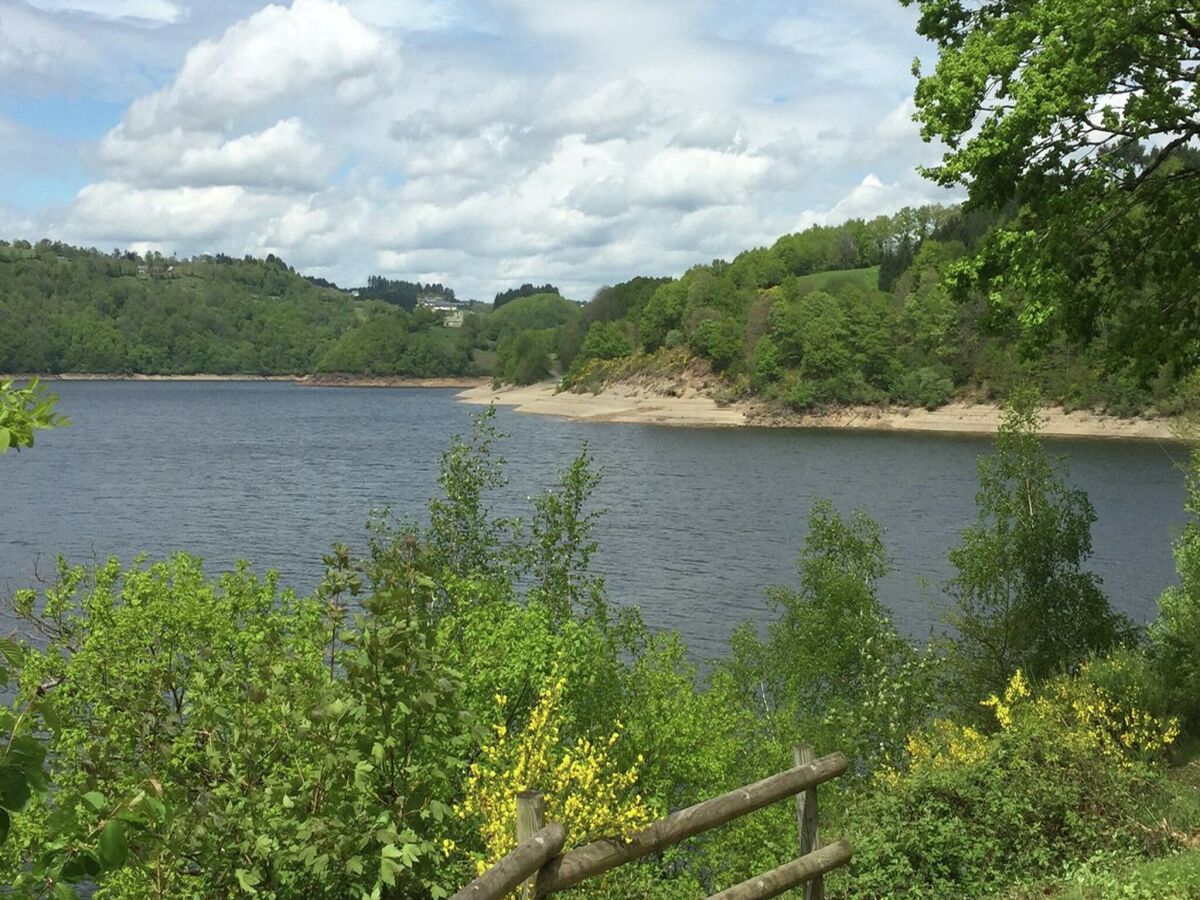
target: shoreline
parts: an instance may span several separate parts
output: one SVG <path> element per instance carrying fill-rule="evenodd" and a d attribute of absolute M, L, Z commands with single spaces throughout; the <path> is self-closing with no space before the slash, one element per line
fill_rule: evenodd
<path fill-rule="evenodd" d="M 555 393 L 555 383 L 545 382 L 530 386 L 493 389 L 490 385 L 464 390 L 456 396 L 460 402 L 479 405 L 495 404 L 514 408 L 515 412 L 553 416 L 583 422 L 701 427 L 756 427 L 979 435 L 995 435 L 1002 416 L 1001 407 L 990 404 L 955 402 L 935 410 L 876 407 L 851 407 L 819 413 L 785 413 L 755 401 L 741 401 L 723 406 L 698 391 L 684 390 L 679 397 L 615 384 L 599 394 Z M 1048 437 L 1127 439 L 1183 442 L 1171 419 L 1131 419 L 1114 417 L 1086 411 L 1066 412 L 1053 406 L 1042 411 L 1042 434 Z"/>
<path fill-rule="evenodd" d="M 85 373 L 21 374 L 0 374 L 0 380 L 22 382 L 35 378 L 44 383 L 70 381 L 174 382 L 269 382 L 290 383 L 311 387 L 415 388 L 451 388 L 460 390 L 480 387 L 491 382 L 489 377 L 457 376 L 419 378 L 414 377 L 350 375 L 346 374 L 268 375 L 235 374 L 225 375 L 204 373 L 184 375 L 164 375 Z"/>
<path fill-rule="evenodd" d="M 656 425 L 676 427 L 761 427 L 988 436 L 996 433 L 1003 412 L 995 404 L 955 402 L 931 411 L 922 408 L 850 407 L 815 413 L 790 413 L 757 401 L 739 401 L 721 406 L 706 393 L 704 382 L 686 383 L 667 392 L 657 385 L 628 383 L 611 384 L 598 395 L 556 391 L 557 382 L 544 382 L 524 387 L 506 386 L 495 389 L 487 376 L 456 376 L 421 378 L 343 374 L 289 375 L 207 374 L 175 375 L 60 373 L 51 375 L 3 374 L 0 380 L 26 381 L 35 376 L 42 381 L 208 382 L 281 382 L 306 387 L 344 387 L 386 389 L 432 388 L 457 390 L 456 399 L 465 404 L 507 406 L 520 413 L 551 416 L 579 422 Z M 1173 419 L 1120 418 L 1087 411 L 1068 412 L 1052 406 L 1042 411 L 1042 434 L 1048 437 L 1171 441 L 1184 444 Z"/>

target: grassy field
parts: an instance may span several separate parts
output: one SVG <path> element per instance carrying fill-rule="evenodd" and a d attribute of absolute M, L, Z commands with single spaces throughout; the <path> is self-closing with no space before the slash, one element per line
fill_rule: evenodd
<path fill-rule="evenodd" d="M 816 290 L 831 292 L 845 287 L 855 287 L 865 290 L 876 290 L 878 286 L 879 266 L 865 268 L 823 272 L 802 276 L 798 280 L 802 293 L 808 293 Z"/>

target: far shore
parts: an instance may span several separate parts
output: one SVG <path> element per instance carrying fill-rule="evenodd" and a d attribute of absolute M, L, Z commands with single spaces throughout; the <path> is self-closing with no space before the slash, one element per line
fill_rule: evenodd
<path fill-rule="evenodd" d="M 580 394 L 557 390 L 553 381 L 525 387 L 493 388 L 487 384 L 458 393 L 460 402 L 512 406 L 518 412 L 555 416 L 575 421 L 705 427 L 781 427 L 985 435 L 995 434 L 1003 414 L 998 405 L 956 402 L 934 410 L 879 407 L 851 407 L 813 414 L 782 413 L 755 401 L 722 405 L 698 392 L 684 391 L 679 397 L 615 384 L 599 394 Z M 1164 418 L 1121 418 L 1085 411 L 1066 412 L 1060 408 L 1047 408 L 1042 413 L 1042 432 L 1046 436 L 1162 440 L 1180 440 L 1174 421 Z"/>
<path fill-rule="evenodd" d="M 0 374 L 0 380 L 26 381 L 33 377 L 46 381 L 217 382 L 287 382 L 309 387 L 403 388 L 442 388 L 458 390 L 457 399 L 467 404 L 509 406 L 520 412 L 588 422 L 701 427 L 758 427 L 832 429 L 986 435 L 995 434 L 1003 414 L 996 404 L 955 402 L 934 410 L 887 407 L 846 407 L 818 413 L 789 413 L 755 400 L 720 405 L 702 390 L 688 385 L 671 393 L 641 384 L 613 384 L 598 394 L 558 391 L 556 382 L 545 382 L 523 387 L 494 387 L 489 377 L 445 377 L 417 378 L 344 374 L 294 375 L 205 374 L 175 375 L 63 373 L 46 375 Z M 1088 411 L 1067 411 L 1053 406 L 1042 411 L 1042 433 L 1048 436 L 1181 441 L 1175 420 L 1168 418 L 1121 418 Z"/>
<path fill-rule="evenodd" d="M 43 382 L 64 381 L 124 381 L 147 382 L 288 382 L 303 386 L 324 387 L 443 388 L 461 389 L 478 387 L 492 383 L 488 377 L 436 377 L 422 378 L 391 376 L 373 376 L 335 373 L 302 375 L 207 374 L 169 375 L 82 373 L 22 374 L 0 374 L 0 380 L 23 382 L 35 378 Z"/>

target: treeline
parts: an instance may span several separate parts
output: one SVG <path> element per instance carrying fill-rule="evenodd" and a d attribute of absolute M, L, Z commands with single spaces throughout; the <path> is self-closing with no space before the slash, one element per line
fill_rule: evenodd
<path fill-rule="evenodd" d="M 586 450 L 532 501 L 525 520 L 495 517 L 491 506 L 505 480 L 492 411 L 444 453 L 437 495 L 419 518 L 374 520 L 365 558 L 334 546 L 318 594 L 300 598 L 243 565 L 215 579 L 193 557 L 77 568 L 60 561 L 53 587 L 17 592 L 12 607 L 30 641 L 0 645 L 12 695 L 0 709 L 5 767 L 0 802 L 0 878 L 20 896 L 74 896 L 72 885 L 90 883 L 111 897 L 210 896 L 445 898 L 512 848 L 516 793 L 538 789 L 570 846 L 634 833 L 655 818 L 790 767 L 795 742 L 848 756 L 849 771 L 821 793 L 821 834 L 853 843 L 852 863 L 826 879 L 831 898 L 1053 896 L 1058 889 L 1122 886 L 1122 897 L 1194 896 L 1200 793 L 1181 770 L 1200 735 L 1200 528 L 1193 520 L 1177 539 L 1181 585 L 1163 593 L 1158 620 L 1143 634 L 1113 610 L 1088 565 L 1093 508 L 1039 444 L 1032 396 L 1010 407 L 994 453 L 979 462 L 978 518 L 949 553 L 955 576 L 944 586 L 954 631 L 925 645 L 898 632 L 877 589 L 891 565 L 881 528 L 861 512 L 846 516 L 824 501 L 812 508 L 795 584 L 768 592 L 776 617 L 765 631 L 746 624 L 732 636 L 728 654 L 700 670 L 675 633 L 652 633 L 633 609 L 609 605 L 602 577 L 593 570 L 596 473 Z M 705 896 L 795 858 L 795 812 L 789 801 L 726 824 L 718 836 L 622 867 L 581 896 L 668 898 Z M 1182 865 L 1139 879 L 1128 868 L 1175 852 Z M 1188 508 L 1200 510 L 1200 479 L 1193 479 Z"/>
<path fill-rule="evenodd" d="M 1189 307 L 1158 304 L 1148 290 L 1112 305 L 1086 328 L 1028 329 L 1013 303 L 998 303 L 982 291 L 957 289 L 958 273 L 971 266 L 982 245 L 1011 213 L 931 206 L 784 236 L 772 245 L 694 267 L 677 279 L 637 279 L 601 290 L 579 319 L 527 349 L 540 360 L 549 351 L 550 360 L 521 366 L 525 373 L 565 371 L 567 386 L 598 389 L 609 376 L 637 369 L 640 357 L 679 347 L 708 361 L 724 377 L 731 397 L 759 396 L 796 411 L 843 403 L 937 407 L 956 397 L 990 400 L 1006 398 L 1017 384 L 1036 383 L 1049 401 L 1069 408 L 1095 408 L 1117 414 L 1172 413 L 1193 406 L 1200 390 L 1194 373 L 1198 357 Z"/>
<path fill-rule="evenodd" d="M 539 297 L 524 297 L 496 315 L 470 314 L 465 328 L 445 328 L 438 314 L 415 305 L 425 293 L 453 300 L 452 288 L 372 277 L 357 297 L 318 279 L 303 277 L 274 255 L 262 259 L 204 255 L 185 260 L 117 251 L 108 254 L 49 241 L 0 243 L 0 373 L 191 374 L 296 374 L 335 372 L 422 377 L 492 373 L 500 344 L 519 329 L 558 326 L 578 315 L 578 306 L 554 294 L 557 312 L 546 318 L 539 313 Z"/>
<path fill-rule="evenodd" d="M 515 299 L 543 294 L 560 294 L 559 289 L 550 283 L 540 286 L 536 286 L 530 283 L 524 283 L 519 287 L 510 289 L 497 293 L 494 299 L 493 308 L 498 308 Z"/>
<path fill-rule="evenodd" d="M 422 297 L 430 297 L 453 302 L 456 298 L 454 290 L 439 283 L 428 284 L 391 279 L 377 275 L 368 276 L 367 285 L 356 290 L 359 297 L 381 300 L 398 305 L 410 311 L 414 309 Z"/>

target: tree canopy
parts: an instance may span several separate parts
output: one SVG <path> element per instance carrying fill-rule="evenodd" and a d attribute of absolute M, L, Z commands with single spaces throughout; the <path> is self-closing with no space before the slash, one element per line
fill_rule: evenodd
<path fill-rule="evenodd" d="M 995 231 L 981 254 L 961 268 L 962 283 L 983 285 L 995 305 L 1009 308 L 1027 330 L 1044 334 L 1059 327 L 1078 340 L 1110 330 L 1126 354 L 1139 336 L 1165 344 L 1154 356 L 1155 365 L 1194 365 L 1200 348 L 1193 338 L 1200 320 L 1197 286 L 1200 268 L 1200 86 L 1200 13 L 1192 6 L 1167 0 L 1038 0 L 1016 4 L 1003 0 L 971 4 L 962 0 L 900 0 L 920 10 L 918 31 L 939 48 L 936 68 L 920 77 L 914 98 L 924 137 L 947 145 L 942 161 L 925 173 L 943 186 L 966 185 L 973 206 L 1013 210 L 1013 219 Z"/>

